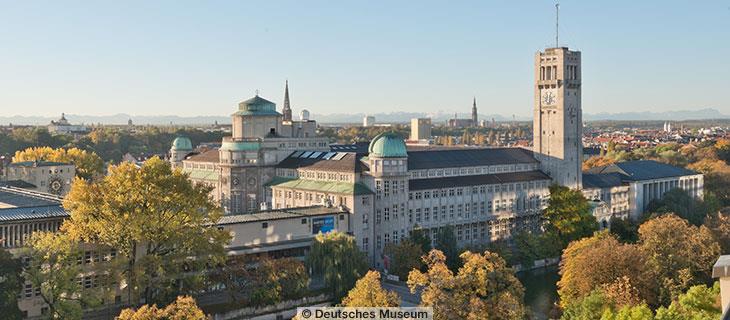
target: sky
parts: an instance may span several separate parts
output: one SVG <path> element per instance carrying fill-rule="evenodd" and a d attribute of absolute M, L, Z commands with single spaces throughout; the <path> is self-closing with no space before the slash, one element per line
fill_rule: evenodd
<path fill-rule="evenodd" d="M 476 97 L 480 114 L 531 115 L 533 104 L 533 61 L 535 52 L 555 45 L 555 10 L 553 1 L 273 1 L 30 1 L 0 0 L 0 116 L 56 116 L 61 113 L 91 115 L 228 115 L 235 111 L 238 103 L 256 94 L 282 105 L 285 80 L 289 80 L 294 113 L 303 107 L 316 114 L 377 112 L 470 112 L 472 97 Z M 688 110 L 712 107 L 730 115 L 730 1 L 572 1 L 560 1 L 560 45 L 582 51 L 583 113 Z"/>

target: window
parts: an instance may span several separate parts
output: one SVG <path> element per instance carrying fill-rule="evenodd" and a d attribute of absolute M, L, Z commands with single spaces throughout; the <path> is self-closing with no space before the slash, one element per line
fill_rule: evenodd
<path fill-rule="evenodd" d="M 268 229 L 268 222 L 263 222 L 262 224 L 262 228 L 266 229 L 267 227 Z"/>
<path fill-rule="evenodd" d="M 308 219 L 305 218 L 301 219 L 301 224 L 307 224 L 307 220 Z"/>

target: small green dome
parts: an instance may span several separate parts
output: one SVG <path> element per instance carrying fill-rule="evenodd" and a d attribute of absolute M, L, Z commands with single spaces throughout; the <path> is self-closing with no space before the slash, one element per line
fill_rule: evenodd
<path fill-rule="evenodd" d="M 177 136 L 172 143 L 172 150 L 187 151 L 191 151 L 193 150 L 191 141 L 189 138 L 182 136 Z"/>
<path fill-rule="evenodd" d="M 404 140 L 400 136 L 393 132 L 385 132 L 387 133 L 382 133 L 375 137 L 371 142 L 368 149 L 370 156 L 374 156 L 388 158 L 407 157 L 406 146 Z"/>
<path fill-rule="evenodd" d="M 276 104 L 261 97 L 257 95 L 255 97 L 239 103 L 239 110 L 233 115 L 268 115 L 272 116 L 279 115 L 281 114 L 276 111 Z"/>

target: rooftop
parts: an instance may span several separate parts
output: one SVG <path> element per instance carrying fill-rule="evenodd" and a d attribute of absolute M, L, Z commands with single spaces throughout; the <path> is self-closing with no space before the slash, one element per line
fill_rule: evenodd
<path fill-rule="evenodd" d="M 9 164 L 8 166 L 13 167 L 38 167 L 57 166 L 72 165 L 69 163 L 58 162 L 46 161 L 23 161 L 21 162 L 14 162 Z"/>
<path fill-rule="evenodd" d="M 713 266 L 712 275 L 713 278 L 717 278 L 730 277 L 730 255 L 721 255 Z"/>
<path fill-rule="evenodd" d="M 333 193 L 358 195 L 369 194 L 373 194 L 373 191 L 364 184 L 359 182 L 352 183 L 348 182 L 323 181 L 280 177 L 275 177 L 265 185 L 269 186 L 273 186 L 286 188 Z"/>
<path fill-rule="evenodd" d="M 300 169 L 341 172 L 353 172 L 358 173 L 366 170 L 365 165 L 360 161 L 360 157 L 355 152 L 331 152 L 309 151 L 299 151 L 294 152 L 278 164 L 276 168 Z"/>
<path fill-rule="evenodd" d="M 268 210 L 245 214 L 229 215 L 224 216 L 219 220 L 218 225 L 255 222 L 264 221 L 295 218 L 345 213 L 349 213 L 345 209 L 337 207 L 315 206 L 308 207 L 304 207 Z"/>
<path fill-rule="evenodd" d="M 651 160 L 639 160 L 635 161 L 620 162 L 604 166 L 589 169 L 585 172 L 591 174 L 613 173 L 617 173 L 621 174 L 624 181 L 633 181 L 648 180 L 693 175 L 697 174 L 696 172 L 683 168 L 666 164 Z"/>
<path fill-rule="evenodd" d="M 599 188 L 608 188 L 620 186 L 623 184 L 622 178 L 622 174 L 618 173 L 607 173 L 595 174 L 583 173 L 582 177 L 583 185 L 584 189 Z"/>
<path fill-rule="evenodd" d="M 427 149 L 424 151 L 409 151 L 408 156 L 408 170 L 414 170 L 453 167 L 465 167 L 486 166 L 508 164 L 533 164 L 538 162 L 533 156 L 532 151 L 521 148 L 449 148 L 445 149 Z"/>
<path fill-rule="evenodd" d="M 62 198 L 51 194 L 32 191 L 10 187 L 5 185 L 0 187 L 0 222 L 57 217 L 67 217 L 68 213 L 63 208 L 61 204 Z"/>

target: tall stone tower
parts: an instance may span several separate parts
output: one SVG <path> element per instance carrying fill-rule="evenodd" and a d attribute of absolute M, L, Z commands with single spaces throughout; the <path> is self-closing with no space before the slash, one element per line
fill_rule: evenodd
<path fill-rule="evenodd" d="M 288 81 L 287 79 L 285 86 L 285 90 L 284 105 L 282 111 L 283 119 L 281 120 L 286 121 L 292 121 L 292 112 L 290 104 L 288 85 Z"/>
<path fill-rule="evenodd" d="M 541 163 L 542 170 L 552 177 L 553 181 L 561 185 L 576 189 L 582 188 L 582 120 L 581 97 L 581 53 L 577 51 L 572 51 L 565 47 L 548 48 L 543 52 L 535 53 L 535 78 L 533 140 L 533 149 L 535 156 Z"/>
<path fill-rule="evenodd" d="M 473 100 L 472 115 L 472 126 L 476 127 L 477 125 L 478 127 L 477 105 L 476 107 L 476 100 L 475 96 Z"/>

